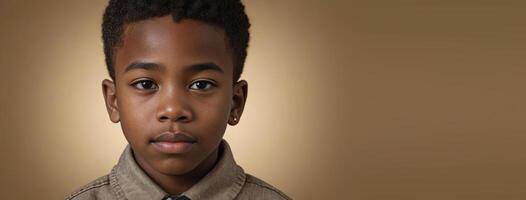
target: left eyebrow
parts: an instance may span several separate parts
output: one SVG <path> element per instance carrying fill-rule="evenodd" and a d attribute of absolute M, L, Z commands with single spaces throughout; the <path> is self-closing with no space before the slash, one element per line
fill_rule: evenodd
<path fill-rule="evenodd" d="M 217 64 L 210 62 L 206 62 L 208 63 L 201 63 L 189 65 L 186 69 L 186 71 L 189 71 L 195 73 L 208 70 L 216 71 L 221 73 L 225 73 L 224 72 Z"/>
<path fill-rule="evenodd" d="M 160 64 L 149 62 L 134 62 L 132 63 L 126 67 L 125 72 L 127 72 L 131 70 L 137 69 L 152 70 L 158 70 L 162 67 Z"/>

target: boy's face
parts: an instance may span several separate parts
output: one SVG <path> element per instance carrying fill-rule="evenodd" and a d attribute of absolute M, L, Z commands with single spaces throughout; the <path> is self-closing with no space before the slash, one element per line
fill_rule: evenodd
<path fill-rule="evenodd" d="M 183 20 L 176 24 L 169 15 L 164 17 L 149 19 L 126 25 L 122 37 L 122 43 L 115 51 L 114 63 L 116 76 L 115 83 L 109 80 L 103 80 L 103 90 L 110 119 L 114 122 L 120 122 L 125 136 L 132 148 L 137 161 L 144 168 L 168 175 L 184 175 L 206 163 L 214 163 L 217 153 L 217 148 L 223 136 L 227 123 L 233 125 L 238 122 L 243 110 L 247 89 L 247 82 L 240 81 L 233 85 L 233 65 L 232 52 L 223 29 L 194 20 Z"/>

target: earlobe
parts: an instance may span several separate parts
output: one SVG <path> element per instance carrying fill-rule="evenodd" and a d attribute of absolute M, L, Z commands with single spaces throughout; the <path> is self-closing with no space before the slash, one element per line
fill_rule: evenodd
<path fill-rule="evenodd" d="M 235 83 L 233 90 L 232 104 L 230 112 L 230 115 L 228 123 L 233 126 L 238 124 L 240 120 L 240 118 L 243 112 L 247 97 L 248 89 L 248 83 L 244 80 L 242 80 Z"/>
<path fill-rule="evenodd" d="M 102 81 L 103 98 L 104 96 L 105 103 L 109 117 L 112 122 L 117 123 L 120 121 L 120 116 L 118 110 L 117 100 L 116 91 L 116 87 L 113 81 L 106 79 Z"/>

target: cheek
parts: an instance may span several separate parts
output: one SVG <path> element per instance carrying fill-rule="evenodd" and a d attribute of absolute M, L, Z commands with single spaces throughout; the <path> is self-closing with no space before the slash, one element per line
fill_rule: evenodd
<path fill-rule="evenodd" d="M 206 133 L 210 134 L 214 133 L 222 136 L 227 125 L 230 107 L 230 97 L 225 94 L 220 96 L 215 97 L 207 101 L 202 102 L 198 105 L 196 105 L 197 116 L 199 121 L 207 125 L 201 127 L 207 127 Z"/>
<path fill-rule="evenodd" d="M 121 119 L 121 126 L 126 138 L 131 142 L 129 143 L 135 143 L 132 141 L 138 141 L 143 139 L 147 134 L 151 128 L 151 119 L 155 120 L 155 116 L 151 116 L 155 114 L 152 105 L 152 103 L 140 98 L 122 98 L 122 100 L 118 102 L 119 104 L 119 112 Z"/>

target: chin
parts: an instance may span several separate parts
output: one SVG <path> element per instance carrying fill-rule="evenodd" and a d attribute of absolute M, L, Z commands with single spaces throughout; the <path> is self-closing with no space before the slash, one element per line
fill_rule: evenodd
<path fill-rule="evenodd" d="M 157 171 L 166 175 L 177 176 L 185 175 L 186 174 L 190 172 L 196 168 L 197 164 L 189 160 L 167 159 L 161 162 L 155 167 Z"/>

